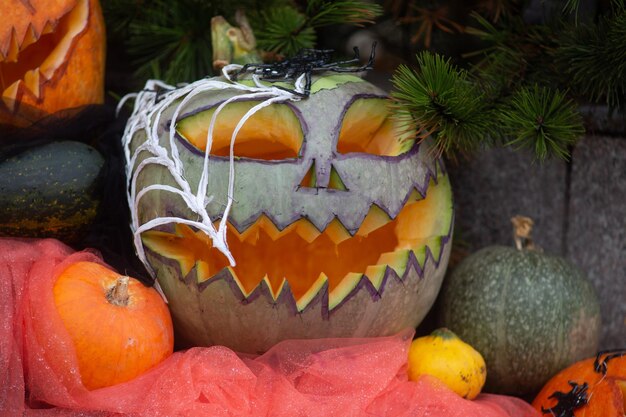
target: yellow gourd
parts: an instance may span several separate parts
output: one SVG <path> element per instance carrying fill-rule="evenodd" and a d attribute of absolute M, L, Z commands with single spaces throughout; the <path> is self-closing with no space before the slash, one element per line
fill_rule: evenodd
<path fill-rule="evenodd" d="M 449 388 L 466 399 L 474 399 L 481 391 L 486 379 L 486 364 L 481 354 L 468 344 L 463 341 L 451 331 L 445 328 L 435 330 L 430 335 L 416 338 L 410 346 L 408 362 L 408 374 L 410 380 L 417 380 L 419 376 L 426 374 L 436 377 L 440 380 Z"/>

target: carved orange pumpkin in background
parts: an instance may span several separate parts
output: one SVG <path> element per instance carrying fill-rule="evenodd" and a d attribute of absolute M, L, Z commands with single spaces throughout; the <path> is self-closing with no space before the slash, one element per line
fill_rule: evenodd
<path fill-rule="evenodd" d="M 101 8 L 98 0 L 3 0 L 0 33 L 0 122 L 18 125 L 27 125 L 51 113 L 90 104 L 102 103 L 104 99 L 105 31 Z"/>

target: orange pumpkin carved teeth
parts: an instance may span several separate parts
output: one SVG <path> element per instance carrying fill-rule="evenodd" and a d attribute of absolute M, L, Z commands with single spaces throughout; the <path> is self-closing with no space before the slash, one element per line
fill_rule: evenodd
<path fill-rule="evenodd" d="M 7 113 L 17 113 L 22 102 L 31 108 L 31 114 L 22 116 L 31 121 L 59 110 L 103 101 L 104 37 L 104 25 L 98 0 L 58 1 L 24 1 L 9 1 L 6 19 L 8 24 L 0 35 L 0 94 Z M 3 118 L 15 124 L 24 124 L 23 120 L 13 120 L 5 114 L 0 114 L 0 122 Z"/>

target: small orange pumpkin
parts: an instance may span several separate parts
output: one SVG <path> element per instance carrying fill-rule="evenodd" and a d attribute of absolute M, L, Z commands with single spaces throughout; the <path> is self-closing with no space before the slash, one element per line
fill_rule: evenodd
<path fill-rule="evenodd" d="M 23 126 L 31 123 L 51 113 L 90 104 L 102 103 L 104 99 L 105 31 L 101 8 L 98 0 L 3 0 L 2 13 L 3 17 L 0 31 L 0 122 Z"/>
<path fill-rule="evenodd" d="M 539 412 L 552 417 L 624 417 L 625 413 L 626 389 L 626 349 L 611 351 L 601 352 L 594 358 L 590 358 L 577 362 L 560 372 L 547 382 L 534 400 L 532 406 Z"/>
<path fill-rule="evenodd" d="M 79 369 L 83 385 L 89 389 L 101 388 L 130 380 L 146 371 L 170 356 L 173 351 L 173 327 L 169 311 L 164 301 L 155 289 L 145 286 L 136 279 L 120 275 L 116 272 L 98 263 L 82 261 L 69 265 L 58 277 L 53 288 L 54 299 L 57 310 L 75 346 Z"/>

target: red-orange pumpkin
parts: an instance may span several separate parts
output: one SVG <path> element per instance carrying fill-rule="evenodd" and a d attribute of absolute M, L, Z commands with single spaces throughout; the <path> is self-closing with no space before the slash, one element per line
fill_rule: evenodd
<path fill-rule="evenodd" d="M 120 275 L 107 267 L 93 262 L 77 262 L 67 267 L 58 277 L 53 290 L 56 307 L 75 347 L 82 382 L 89 390 L 112 385 L 130 380 L 164 360 L 173 353 L 173 326 L 167 306 L 159 294 L 153 288 L 147 287 L 135 279 Z"/>
<path fill-rule="evenodd" d="M 48 114 L 89 104 L 102 103 L 104 98 L 105 32 L 101 8 L 98 0 L 3 0 L 0 29 L 0 122 L 18 125 L 26 125 Z"/>
<path fill-rule="evenodd" d="M 626 385 L 626 349 L 598 354 L 596 357 L 577 362 L 560 372 L 547 382 L 533 402 L 532 406 L 544 415 L 558 417 L 624 417 L 625 413 Z"/>

